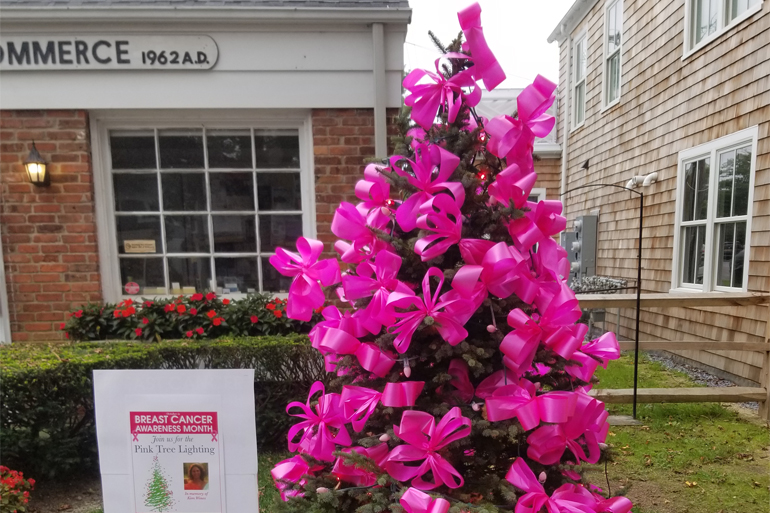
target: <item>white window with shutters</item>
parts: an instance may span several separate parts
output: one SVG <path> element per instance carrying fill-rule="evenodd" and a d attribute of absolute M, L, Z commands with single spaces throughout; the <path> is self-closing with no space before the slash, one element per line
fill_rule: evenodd
<path fill-rule="evenodd" d="M 748 280 L 753 196 L 758 132 L 759 127 L 755 126 L 680 153 L 677 182 L 676 226 L 674 236 L 674 257 L 671 289 L 709 291 L 746 291 Z"/>

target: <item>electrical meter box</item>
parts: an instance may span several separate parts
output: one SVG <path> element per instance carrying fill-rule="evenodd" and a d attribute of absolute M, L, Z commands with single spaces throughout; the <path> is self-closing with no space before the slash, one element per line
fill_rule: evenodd
<path fill-rule="evenodd" d="M 598 216 L 594 215 L 583 215 L 576 218 L 573 225 L 576 238 L 572 243 L 571 247 L 568 251 L 574 254 L 578 274 L 578 278 L 596 275 L 596 268 L 598 229 Z"/>
<path fill-rule="evenodd" d="M 570 264 L 569 275 L 566 277 L 568 285 L 578 278 L 580 266 L 579 262 L 576 257 L 576 253 L 572 250 L 573 242 L 577 241 L 576 233 L 564 231 L 560 233 L 560 245 L 566 250 Z"/>

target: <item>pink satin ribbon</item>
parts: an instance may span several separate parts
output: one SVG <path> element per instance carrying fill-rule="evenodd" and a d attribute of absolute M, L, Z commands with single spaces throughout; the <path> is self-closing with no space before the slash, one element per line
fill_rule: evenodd
<path fill-rule="evenodd" d="M 362 368 L 380 377 L 385 377 L 388 373 L 395 363 L 395 359 L 391 356 L 381 350 L 375 345 L 371 343 L 362 343 L 356 338 L 342 330 L 334 328 L 326 328 L 323 333 L 323 336 L 318 343 L 317 347 L 322 354 L 345 355 L 350 354 L 356 356 Z"/>
<path fill-rule="evenodd" d="M 471 68 L 477 80 L 482 80 L 487 90 L 491 91 L 505 80 L 506 76 L 497 60 L 486 42 L 481 25 L 481 8 L 477 2 L 458 12 L 459 22 L 466 39 L 462 49 L 470 51 L 475 65 Z"/>
<path fill-rule="evenodd" d="M 321 461 L 334 461 L 333 453 L 338 445 L 349 446 L 351 442 L 350 436 L 345 427 L 346 420 L 340 402 L 340 396 L 334 393 L 326 394 L 323 383 L 317 381 L 311 386 L 306 403 L 292 402 L 287 406 L 286 411 L 291 415 L 305 420 L 290 427 L 288 438 L 288 447 L 291 452 L 299 451 Z M 317 405 L 311 408 L 310 403 L 313 396 L 319 392 L 321 393 Z M 293 408 L 300 408 L 303 413 L 293 414 L 289 411 Z M 297 442 L 293 441 L 299 433 L 301 439 Z M 336 434 L 332 433 L 334 429 L 338 430 Z"/>
<path fill-rule="evenodd" d="M 481 265 L 483 259 L 489 249 L 493 247 L 496 243 L 490 240 L 478 239 L 462 239 L 459 243 L 460 252 L 463 259 L 467 264 L 474 265 Z"/>
<path fill-rule="evenodd" d="M 476 396 L 481 399 L 485 399 L 493 395 L 493 394 L 498 388 L 509 385 L 519 383 L 519 378 L 517 374 L 507 369 L 497 371 L 491 374 L 480 383 L 476 389 Z"/>
<path fill-rule="evenodd" d="M 507 362 L 507 366 L 515 372 L 519 374 L 523 374 L 525 370 L 531 366 L 542 336 L 542 331 L 539 324 L 526 315 L 522 310 L 517 308 L 511 311 L 507 318 L 508 324 L 514 329 L 505 336 L 500 346 L 500 351 L 508 358 Z"/>
<path fill-rule="evenodd" d="M 451 504 L 446 500 L 442 498 L 433 498 L 427 494 L 416 489 L 410 487 L 402 496 L 399 502 L 404 509 L 406 513 L 448 513 Z"/>
<path fill-rule="evenodd" d="M 442 485 L 452 488 L 462 487 L 464 480 L 458 471 L 437 452 L 452 442 L 468 436 L 471 431 L 471 420 L 463 417 L 458 407 L 453 407 L 437 425 L 434 417 L 426 412 L 412 410 L 408 410 L 403 413 L 400 426 L 394 426 L 394 434 L 407 444 L 396 446 L 391 452 L 385 464 L 386 471 L 396 480 L 404 482 L 412 480 L 412 486 L 421 490 L 430 490 Z M 422 476 L 432 470 L 433 481 L 425 481 Z M 423 461 L 418 467 L 405 466 L 404 462 L 413 462 Z"/>
<path fill-rule="evenodd" d="M 382 167 L 376 164 L 372 163 L 366 166 L 364 173 L 364 179 L 357 182 L 355 186 L 355 192 L 357 199 L 363 200 L 356 207 L 359 212 L 366 218 L 367 225 L 379 227 L 385 227 L 391 220 L 391 216 L 387 212 L 391 210 L 395 211 L 397 208 L 397 203 L 390 199 L 390 183 L 382 177 Z"/>
<path fill-rule="evenodd" d="M 469 377 L 469 369 L 467 364 L 464 360 L 456 358 L 451 361 L 448 370 L 448 374 L 453 377 L 449 382 L 457 391 L 453 393 L 459 398 L 462 403 L 468 403 L 474 398 L 474 388 Z"/>
<path fill-rule="evenodd" d="M 306 481 L 303 476 L 310 474 L 319 470 L 323 469 L 323 466 L 316 466 L 312 470 L 301 455 L 296 455 L 291 458 L 283 460 L 275 465 L 271 472 L 274 482 L 280 493 L 281 499 L 285 502 L 294 497 L 302 497 L 304 493 L 293 488 L 293 484 L 299 483 L 300 485 L 304 485 Z"/>
<path fill-rule="evenodd" d="M 416 241 L 414 248 L 415 253 L 420 256 L 424 263 L 445 253 L 447 249 L 460 241 L 462 233 L 462 216 L 459 208 L 454 200 L 448 194 L 438 194 L 422 204 L 419 209 L 420 215 L 416 222 L 416 227 L 431 233 Z"/>
<path fill-rule="evenodd" d="M 319 282 L 325 287 L 340 282 L 340 272 L 338 262 L 332 259 L 322 260 L 317 260 L 323 250 L 323 243 L 317 240 L 299 237 L 297 241 L 298 254 L 277 247 L 276 253 L 269 258 L 269 261 L 281 275 L 295 277 L 290 286 L 286 311 L 289 318 L 306 321 L 310 321 L 314 309 L 323 305 L 325 298 Z"/>
<path fill-rule="evenodd" d="M 566 229 L 566 218 L 561 215 L 563 207 L 561 201 L 551 200 L 544 200 L 537 203 L 527 202 L 529 208 L 524 217 L 512 220 L 508 226 L 509 234 L 523 250 L 528 251 L 536 244 Z"/>
<path fill-rule="evenodd" d="M 510 163 L 507 167 L 497 174 L 494 181 L 489 185 L 488 190 L 492 204 L 497 203 L 507 206 L 512 202 L 515 208 L 523 208 L 537 180 L 537 174 L 532 170 L 523 167 L 516 163 Z"/>
<path fill-rule="evenodd" d="M 336 460 L 331 473 L 342 481 L 350 483 L 356 486 L 365 486 L 370 487 L 375 485 L 377 481 L 377 474 L 360 468 L 353 465 L 346 465 L 344 461 L 344 457 L 340 456 Z M 349 454 L 354 452 L 364 456 L 371 460 L 378 466 L 382 466 L 388 454 L 388 448 L 387 444 L 381 444 L 371 448 L 355 447 L 341 451 Z"/>
<path fill-rule="evenodd" d="M 333 247 L 340 255 L 341 260 L 346 263 L 357 263 L 375 255 L 380 251 L 391 247 L 386 243 L 379 240 L 367 224 L 367 220 L 355 206 L 347 202 L 342 202 L 335 212 L 331 225 L 331 230 L 336 236 L 352 242 L 337 241 Z M 384 229 L 385 225 L 375 225 L 371 228 Z"/>
<path fill-rule="evenodd" d="M 544 487 L 536 478 L 534 474 L 521 457 L 517 458 L 505 477 L 513 486 L 525 492 L 524 496 L 520 497 L 515 508 L 515 513 L 538 513 L 544 510 L 550 513 L 596 513 L 596 501 L 589 491 L 581 487 L 571 484 L 562 485 L 550 497 L 545 491 Z"/>
<path fill-rule="evenodd" d="M 566 422 L 574 413 L 577 399 L 576 393 L 557 391 L 536 395 L 535 386 L 529 381 L 525 379 L 518 385 L 514 384 L 498 388 L 491 396 L 486 399 L 487 419 L 493 422 L 517 418 L 525 431 L 534 430 L 541 422 L 554 423 Z"/>
<path fill-rule="evenodd" d="M 382 393 L 368 388 L 349 385 L 344 386 L 341 397 L 341 402 L 345 418 L 351 422 L 354 430 L 359 433 L 364 427 L 367 420 L 374 412 L 379 402 L 388 407 L 410 407 L 414 406 L 424 387 L 425 382 L 409 381 L 396 383 L 387 383 Z"/>

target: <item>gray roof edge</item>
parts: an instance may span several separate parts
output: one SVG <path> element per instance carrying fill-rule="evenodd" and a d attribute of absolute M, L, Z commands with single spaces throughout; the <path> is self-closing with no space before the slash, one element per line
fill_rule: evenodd
<path fill-rule="evenodd" d="M 549 36 L 546 42 L 551 43 L 556 41 L 560 44 L 567 38 L 574 29 L 585 17 L 588 13 L 599 0 L 575 0 L 575 2 L 570 8 Z"/>

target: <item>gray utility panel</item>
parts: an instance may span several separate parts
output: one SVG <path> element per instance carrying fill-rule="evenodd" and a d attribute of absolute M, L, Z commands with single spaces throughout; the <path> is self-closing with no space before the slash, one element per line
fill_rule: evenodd
<path fill-rule="evenodd" d="M 598 216 L 594 215 L 583 215 L 576 218 L 573 224 L 573 232 L 565 232 L 561 234 L 561 244 L 566 250 L 568 254 L 570 263 L 570 280 L 596 275 L 597 242 Z"/>

